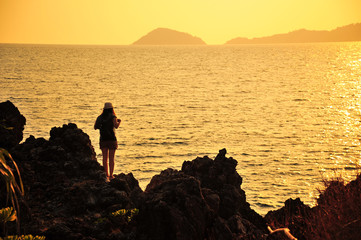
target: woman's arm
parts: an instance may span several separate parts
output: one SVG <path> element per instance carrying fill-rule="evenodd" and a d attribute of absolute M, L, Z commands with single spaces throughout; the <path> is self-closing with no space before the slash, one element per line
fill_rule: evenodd
<path fill-rule="evenodd" d="M 116 117 L 114 117 L 113 120 L 113 124 L 116 129 L 118 128 L 121 122 L 121 120 Z"/>

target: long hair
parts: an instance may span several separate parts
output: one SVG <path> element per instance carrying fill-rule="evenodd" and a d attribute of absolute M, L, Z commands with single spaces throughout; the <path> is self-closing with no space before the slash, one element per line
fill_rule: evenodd
<path fill-rule="evenodd" d="M 107 109 L 103 109 L 103 111 L 101 115 L 103 116 L 101 117 L 109 117 L 111 115 L 117 116 L 116 115 L 114 111 L 114 108 L 109 108 Z"/>

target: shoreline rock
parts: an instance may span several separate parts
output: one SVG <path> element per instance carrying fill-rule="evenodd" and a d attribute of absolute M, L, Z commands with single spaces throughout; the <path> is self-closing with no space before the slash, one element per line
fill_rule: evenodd
<path fill-rule="evenodd" d="M 0 141 L 0 147 L 8 149 L 19 166 L 25 189 L 25 196 L 20 202 L 21 229 L 23 234 L 43 235 L 49 240 L 66 239 L 70 240 L 119 239 L 137 239 L 141 240 L 154 239 L 222 239 L 257 240 L 287 239 L 278 233 L 270 235 L 266 225 L 270 225 L 273 229 L 287 227 L 299 239 L 350 239 L 341 236 L 354 237 L 361 233 L 361 220 L 356 217 L 361 215 L 361 207 L 357 207 L 361 199 L 361 176 L 346 186 L 336 182 L 331 184 L 321 195 L 316 207 L 311 208 L 303 204 L 299 199 L 286 201 L 284 207 L 276 211 L 271 211 L 264 218 L 250 208 L 250 204 L 246 200 L 246 194 L 241 188 L 242 178 L 236 171 L 237 160 L 226 156 L 226 150 L 222 149 L 214 160 L 206 156 L 183 162 L 181 170 L 167 169 L 154 176 L 144 191 L 139 186 L 138 182 L 131 173 L 115 175 L 115 179 L 107 183 L 103 169 L 96 160 L 95 152 L 88 135 L 72 123 L 50 129 L 50 139 L 30 137 L 20 144 L 22 133 L 26 120 L 11 102 L 0 103 L 0 117 L 1 124 L 0 139 L 8 139 L 8 142 Z M 343 221 L 334 229 L 316 228 L 317 223 L 321 221 L 324 225 L 331 224 L 337 217 Z M 0 208 L 4 207 L 5 192 L 0 184 Z M 15 225 L 8 224 L 9 232 L 14 232 Z M 137 209 L 137 214 L 130 215 L 131 209 Z M 324 215 L 329 210 L 338 215 Z M 0 229 L 0 237 L 4 234 Z"/>
<path fill-rule="evenodd" d="M 24 126 L 26 123 L 26 119 L 19 111 L 12 102 L 8 101 L 0 103 L 0 144 L 3 148 L 10 149 L 15 146 L 21 142 L 23 138 L 23 134 Z"/>
<path fill-rule="evenodd" d="M 25 196 L 21 203 L 22 230 L 28 234 L 43 235 L 48 239 L 239 239 L 267 239 L 267 231 L 263 218 L 251 209 L 241 188 L 242 179 L 235 170 L 238 161 L 226 157 L 226 150 L 221 150 L 215 160 L 206 157 L 184 162 L 181 170 L 168 169 L 153 177 L 145 191 L 141 190 L 137 181 L 132 174 L 118 174 L 108 184 L 102 167 L 96 160 L 95 152 L 88 135 L 72 123 L 50 129 L 50 139 L 30 137 L 20 144 L 20 136 L 9 150 L 18 165 L 24 182 Z M 130 221 L 126 221 L 123 216 L 113 217 L 112 213 L 121 209 L 135 209 L 139 209 L 139 214 Z M 19 117 L 21 124 L 16 125 L 8 120 L 6 127 L 17 126 L 17 129 L 22 129 L 25 118 Z M 8 102 L 9 111 L 3 111 L 2 115 L 7 112 L 17 112 L 16 107 Z M 0 147 L 9 147 L 3 143 Z"/>

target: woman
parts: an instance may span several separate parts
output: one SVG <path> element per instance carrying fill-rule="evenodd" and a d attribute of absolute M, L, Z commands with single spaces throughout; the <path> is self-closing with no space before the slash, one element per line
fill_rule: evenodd
<path fill-rule="evenodd" d="M 115 152 L 118 146 L 117 139 L 115 133 L 115 129 L 119 127 L 121 120 L 116 117 L 112 103 L 106 102 L 102 113 L 96 120 L 94 127 L 94 129 L 100 129 L 100 148 L 102 152 L 103 158 L 103 166 L 108 180 L 113 179 L 114 164 L 114 160 Z M 109 174 L 108 171 L 108 156 L 109 158 Z"/>

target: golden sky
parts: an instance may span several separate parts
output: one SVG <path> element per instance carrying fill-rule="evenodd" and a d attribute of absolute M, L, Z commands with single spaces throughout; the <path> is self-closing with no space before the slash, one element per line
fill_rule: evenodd
<path fill-rule="evenodd" d="M 311 30 L 331 30 L 341 26 L 361 22 L 361 0 L 0 0 L 0 43 L 39 43 L 62 44 L 106 44 L 125 45 L 130 44 L 154 29 L 162 27 L 188 33 L 201 38 L 208 44 L 223 44 L 227 41 L 237 37 L 245 37 L 249 38 L 265 36 L 281 33 L 285 33 L 303 28 Z"/>

